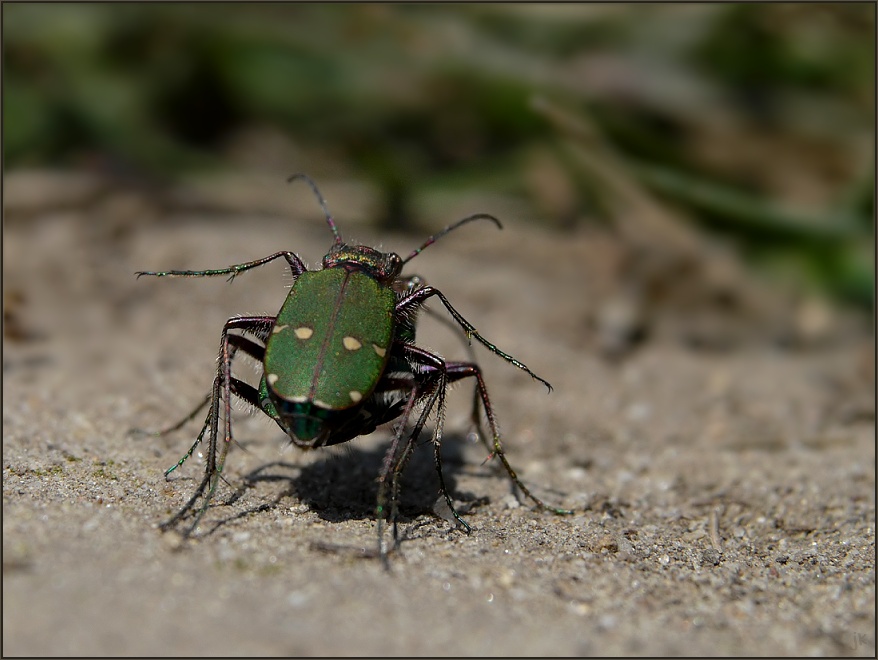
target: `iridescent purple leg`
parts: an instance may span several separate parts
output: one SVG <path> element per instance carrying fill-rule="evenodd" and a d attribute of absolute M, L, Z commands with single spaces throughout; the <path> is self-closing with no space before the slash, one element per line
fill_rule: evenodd
<path fill-rule="evenodd" d="M 551 392 L 552 386 L 547 381 L 537 375 L 524 364 L 485 339 L 450 303 L 441 291 L 430 286 L 425 286 L 415 290 L 396 303 L 396 315 L 411 313 L 416 310 L 428 299 L 434 296 L 438 297 L 450 314 L 466 333 L 468 339 L 473 337 L 494 353 L 530 375 L 534 379 L 542 382 Z"/>
<path fill-rule="evenodd" d="M 203 496 L 203 503 L 193 522 L 184 533 L 184 538 L 193 532 L 206 510 L 215 492 L 228 451 L 233 441 L 231 426 L 231 399 L 232 393 L 258 408 L 258 397 L 255 388 L 231 376 L 231 361 L 238 350 L 242 350 L 258 360 L 262 360 L 264 348 L 243 335 L 229 334 L 229 330 L 239 330 L 263 340 L 268 334 L 275 321 L 275 317 L 261 316 L 257 317 L 237 317 L 229 319 L 223 327 L 217 371 L 209 398 L 210 408 L 198 437 L 186 455 L 165 473 L 166 477 L 189 458 L 208 431 L 208 449 L 204 477 L 192 497 L 172 518 L 161 525 L 163 530 L 173 527 L 194 507 L 199 498 Z M 225 400 L 224 413 L 224 442 L 217 458 L 221 398 Z"/>
<path fill-rule="evenodd" d="M 280 251 L 272 255 L 256 260 L 219 269 L 193 270 L 174 270 L 153 272 L 149 271 L 139 271 L 135 273 L 138 278 L 142 276 L 171 277 L 209 277 L 229 274 L 228 281 L 232 281 L 237 275 L 248 270 L 261 266 L 281 257 L 286 260 L 292 272 L 294 279 L 307 270 L 303 262 L 295 253 L 288 251 Z"/>

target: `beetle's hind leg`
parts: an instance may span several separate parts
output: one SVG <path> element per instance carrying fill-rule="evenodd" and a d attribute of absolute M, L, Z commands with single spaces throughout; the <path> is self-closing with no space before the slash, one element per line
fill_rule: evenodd
<path fill-rule="evenodd" d="M 219 269 L 191 270 L 147 271 L 139 271 L 134 274 L 138 279 L 142 276 L 169 277 L 209 277 L 223 275 L 227 275 L 230 282 L 239 274 L 261 266 L 282 257 L 286 260 L 291 269 L 294 279 L 307 270 L 303 262 L 295 253 L 288 251 L 280 251 L 276 253 L 260 259 Z"/>
<path fill-rule="evenodd" d="M 405 315 L 418 309 L 431 297 L 438 297 L 455 322 L 460 326 L 468 339 L 474 338 L 486 347 L 490 351 L 528 374 L 534 379 L 543 383 L 551 392 L 552 388 L 550 383 L 536 374 L 523 363 L 503 351 L 483 337 L 470 322 L 465 319 L 451 304 L 442 292 L 429 285 L 414 289 L 405 295 L 397 303 L 395 312 L 399 315 Z"/>

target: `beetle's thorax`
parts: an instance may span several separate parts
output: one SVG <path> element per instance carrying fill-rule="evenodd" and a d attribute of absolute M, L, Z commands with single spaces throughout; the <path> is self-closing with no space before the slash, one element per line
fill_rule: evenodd
<path fill-rule="evenodd" d="M 385 253 L 370 247 L 361 245 L 357 246 L 340 245 L 333 248 L 323 259 L 323 269 L 339 267 L 362 270 L 381 283 L 389 284 L 400 274 L 403 263 L 399 255 L 395 253 Z"/>

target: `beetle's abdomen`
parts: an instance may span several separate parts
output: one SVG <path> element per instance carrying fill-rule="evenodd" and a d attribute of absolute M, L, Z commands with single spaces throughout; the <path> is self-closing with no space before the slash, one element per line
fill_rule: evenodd
<path fill-rule="evenodd" d="M 386 366 L 394 331 L 395 293 L 361 271 L 338 267 L 316 271 L 307 271 L 300 275 L 278 315 L 274 329 L 267 342 L 264 361 L 266 383 L 275 395 L 289 402 L 307 402 L 328 410 L 343 410 L 356 405 L 372 393 Z"/>

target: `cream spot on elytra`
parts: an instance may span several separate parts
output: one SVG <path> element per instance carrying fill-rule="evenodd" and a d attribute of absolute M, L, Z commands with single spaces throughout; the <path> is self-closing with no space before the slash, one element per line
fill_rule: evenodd
<path fill-rule="evenodd" d="M 377 355 L 383 358 L 386 354 L 386 348 L 383 348 L 375 344 L 373 344 L 373 348 Z"/>
<path fill-rule="evenodd" d="M 360 392 L 356 391 L 351 391 L 350 390 L 349 395 L 351 399 L 354 403 L 358 403 L 362 398 L 362 394 Z"/>
<path fill-rule="evenodd" d="M 343 339 L 343 344 L 346 349 L 351 351 L 355 351 L 361 348 L 362 344 L 355 338 L 351 336 L 345 336 Z"/>
<path fill-rule="evenodd" d="M 313 335 L 313 329 L 305 326 L 294 329 L 295 336 L 300 339 L 305 340 L 309 338 Z"/>
<path fill-rule="evenodd" d="M 276 325 L 272 330 L 272 334 L 276 334 L 284 330 L 290 326 L 287 325 Z"/>
<path fill-rule="evenodd" d="M 268 384 L 273 386 L 279 379 L 279 378 L 278 374 L 270 373 L 266 375 L 266 380 Z"/>

